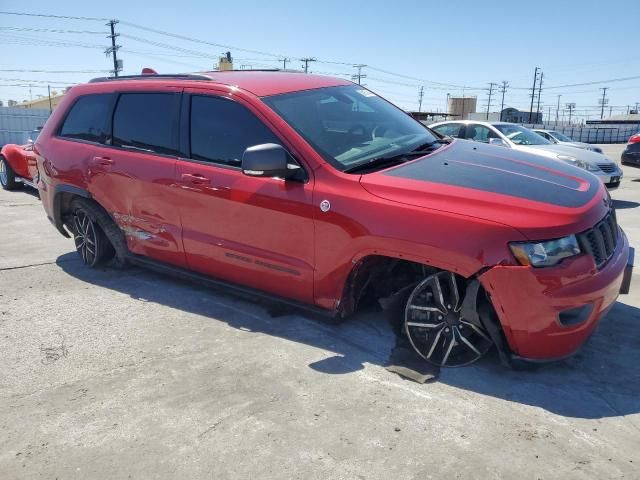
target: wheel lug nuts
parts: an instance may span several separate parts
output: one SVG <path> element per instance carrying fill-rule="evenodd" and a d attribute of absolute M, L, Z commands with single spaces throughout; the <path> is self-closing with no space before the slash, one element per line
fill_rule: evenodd
<path fill-rule="evenodd" d="M 438 320 L 442 320 L 443 318 L 443 316 L 442 315 L 438 315 Z"/>
<path fill-rule="evenodd" d="M 447 307 L 449 310 L 451 307 L 451 305 L 448 304 Z"/>
<path fill-rule="evenodd" d="M 445 328 L 445 332 L 447 332 L 448 333 L 450 329 L 449 328 Z"/>

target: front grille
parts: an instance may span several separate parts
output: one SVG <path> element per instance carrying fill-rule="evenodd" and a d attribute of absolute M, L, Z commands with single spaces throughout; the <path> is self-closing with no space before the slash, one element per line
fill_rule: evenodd
<path fill-rule="evenodd" d="M 615 171 L 616 171 L 616 165 L 612 163 L 599 163 L 597 164 L 600 169 L 601 170 L 606 173 L 611 173 Z"/>
<path fill-rule="evenodd" d="M 617 246 L 618 236 L 618 229 L 615 211 L 612 209 L 602 220 L 592 228 L 579 234 L 576 236 L 583 252 L 587 253 L 593 257 L 598 269 L 602 268 L 613 255 Z"/>

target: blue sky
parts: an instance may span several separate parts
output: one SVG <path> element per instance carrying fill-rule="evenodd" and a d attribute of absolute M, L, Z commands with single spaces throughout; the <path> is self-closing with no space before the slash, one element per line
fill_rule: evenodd
<path fill-rule="evenodd" d="M 320 61 L 311 64 L 311 72 L 348 76 L 355 72 L 353 64 L 366 64 L 364 84 L 405 109 L 417 109 L 419 86 L 424 86 L 423 110 L 444 110 L 447 93 L 467 95 L 478 95 L 479 110 L 485 109 L 488 83 L 506 80 L 510 85 L 505 97 L 505 105 L 527 108 L 534 67 L 540 66 L 545 74 L 541 102 L 544 113 L 550 106 L 555 113 L 558 93 L 562 104 L 574 102 L 579 115 L 599 116 L 598 103 L 602 87 L 608 87 L 607 96 L 614 113 L 625 113 L 628 106 L 640 101 L 640 52 L 637 35 L 640 30 L 640 9 L 636 0 L 511 2 L 458 0 L 454 1 L 310 1 L 228 2 L 202 1 L 169 3 L 133 1 L 88 2 L 76 0 L 60 2 L 2 0 L 0 10 L 5 11 L 118 19 L 120 56 L 124 61 L 125 73 L 138 73 L 143 66 L 150 66 L 162 73 L 210 69 L 229 44 L 236 65 L 277 66 L 282 55 L 290 58 L 315 57 Z M 0 14 L 0 87 L 0 100 L 20 100 L 46 93 L 46 82 L 54 82 L 53 89 L 59 89 L 68 83 L 85 81 L 99 73 L 70 73 L 80 70 L 110 70 L 112 61 L 101 50 L 108 45 L 104 21 L 59 19 Z M 195 43 L 143 30 L 125 22 L 220 44 L 220 46 Z M 634 76 L 639 78 L 591 85 L 550 88 Z M 5 70 L 45 70 L 49 72 L 10 72 Z M 292 59 L 288 67 L 300 68 L 300 62 Z M 491 104 L 498 106 L 499 94 Z"/>

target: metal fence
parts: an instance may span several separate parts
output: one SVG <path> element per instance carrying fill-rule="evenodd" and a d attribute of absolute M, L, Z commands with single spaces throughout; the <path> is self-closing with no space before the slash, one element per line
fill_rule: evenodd
<path fill-rule="evenodd" d="M 13 107 L 0 107 L 0 147 L 8 143 L 25 144 L 37 128 L 43 126 L 50 114 L 49 109 L 29 109 Z"/>
<path fill-rule="evenodd" d="M 552 124 L 541 125 L 523 124 L 523 126 L 533 129 L 546 129 L 559 132 L 571 138 L 575 141 L 596 144 L 605 144 L 626 143 L 632 134 L 640 133 L 640 123 L 622 127 L 597 127 L 566 126 L 556 125 Z"/>

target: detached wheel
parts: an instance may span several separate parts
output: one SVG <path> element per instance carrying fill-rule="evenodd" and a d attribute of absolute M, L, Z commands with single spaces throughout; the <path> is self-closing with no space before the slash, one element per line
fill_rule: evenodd
<path fill-rule="evenodd" d="M 462 314 L 462 299 L 464 298 L 463 283 L 452 272 L 439 272 L 428 277 L 418 284 L 410 295 L 406 303 L 404 328 L 413 348 L 428 362 L 441 367 L 458 367 L 471 364 L 483 357 L 493 344 L 488 333 L 477 320 L 465 319 Z"/>
<path fill-rule="evenodd" d="M 76 249 L 84 264 L 92 268 L 97 266 L 104 260 L 107 255 L 107 251 L 110 245 L 103 232 L 89 208 L 81 201 L 74 201 L 72 205 L 72 223 L 71 228 Z"/>
<path fill-rule="evenodd" d="M 4 190 L 8 190 L 8 191 L 17 189 L 21 184 L 15 181 L 15 173 L 9 164 L 3 156 L 0 156 L 0 184 Z"/>

